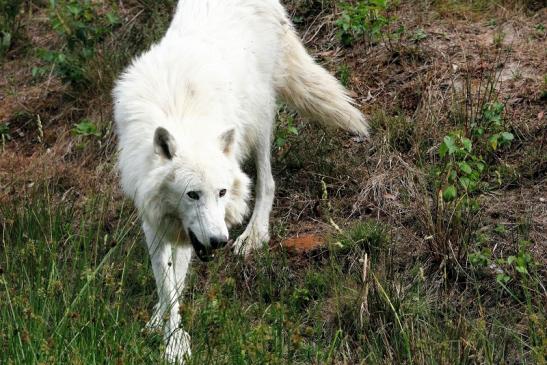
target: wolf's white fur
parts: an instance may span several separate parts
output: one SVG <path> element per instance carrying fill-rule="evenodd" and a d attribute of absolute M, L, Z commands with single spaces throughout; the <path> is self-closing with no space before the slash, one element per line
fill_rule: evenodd
<path fill-rule="evenodd" d="M 148 327 L 163 325 L 166 343 L 166 357 L 170 362 L 181 361 L 190 353 L 189 335 L 179 328 L 180 317 L 177 299 L 182 289 L 192 251 L 188 236 L 191 231 L 204 247 L 210 247 L 214 239 L 227 240 L 229 226 L 242 223 L 247 213 L 250 180 L 239 168 L 246 157 L 253 155 L 257 166 L 256 199 L 254 209 L 247 227 L 234 244 L 236 251 L 247 253 L 269 239 L 268 224 L 274 193 L 274 185 L 270 165 L 270 147 L 276 108 L 276 97 L 280 97 L 303 113 L 324 123 L 343 128 L 361 135 L 367 135 L 367 124 L 362 114 L 353 106 L 344 88 L 308 55 L 278 0 L 181 0 L 178 5 L 173 21 L 163 39 L 134 61 L 119 79 L 113 92 L 116 125 L 119 139 L 119 166 L 123 190 L 134 202 L 142 216 L 144 230 L 158 289 L 159 301 Z M 197 192 L 198 200 L 188 196 L 187 192 Z M 223 188 L 228 191 L 221 197 Z"/>

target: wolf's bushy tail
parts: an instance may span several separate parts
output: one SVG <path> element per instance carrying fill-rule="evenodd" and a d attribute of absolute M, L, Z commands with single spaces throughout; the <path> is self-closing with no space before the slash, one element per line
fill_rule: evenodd
<path fill-rule="evenodd" d="M 337 79 L 316 63 L 303 46 L 297 34 L 291 27 L 287 25 L 283 43 L 284 50 L 283 61 L 283 71 L 279 82 L 278 91 L 283 99 L 294 107 L 300 112 L 313 119 L 317 119 L 323 123 L 344 129 L 358 134 L 362 136 L 368 136 L 368 124 L 363 114 L 353 106 L 353 101 L 344 87 L 339 83 Z"/>

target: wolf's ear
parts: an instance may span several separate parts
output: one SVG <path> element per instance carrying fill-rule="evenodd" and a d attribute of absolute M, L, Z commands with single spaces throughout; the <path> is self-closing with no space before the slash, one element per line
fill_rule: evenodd
<path fill-rule="evenodd" d="M 176 152 L 176 143 L 173 137 L 166 129 L 162 127 L 158 127 L 155 132 L 154 139 L 154 147 L 155 153 L 167 159 L 172 159 Z"/>
<path fill-rule="evenodd" d="M 235 129 L 231 128 L 221 134 L 220 139 L 221 146 L 222 150 L 225 154 L 229 154 L 232 152 L 234 143 L 235 143 Z"/>

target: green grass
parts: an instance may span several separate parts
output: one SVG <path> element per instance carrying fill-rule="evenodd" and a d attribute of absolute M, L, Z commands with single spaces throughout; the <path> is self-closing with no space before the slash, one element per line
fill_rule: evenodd
<path fill-rule="evenodd" d="M 153 361 L 157 356 L 157 341 L 141 336 L 141 323 L 137 320 L 138 310 L 146 306 L 150 299 L 144 295 L 153 294 L 147 274 L 143 252 L 130 217 L 114 227 L 106 227 L 104 219 L 110 204 L 106 198 L 97 198 L 87 204 L 83 212 L 71 206 L 54 205 L 45 198 L 36 198 L 31 204 L 17 207 L 3 207 L 1 213 L 3 224 L 0 266 L 3 273 L 0 279 L 0 322 L 3 328 L 0 340 L 3 350 L 0 356 L 0 362 L 8 364 L 35 363 L 108 363 L 113 358 L 143 362 Z"/>
<path fill-rule="evenodd" d="M 504 288 L 471 277 L 465 282 L 450 285 L 434 272 L 429 272 L 425 261 L 402 266 L 400 258 L 393 257 L 394 243 L 388 227 L 366 220 L 333 237 L 329 246 L 305 256 L 294 256 L 281 249 L 264 250 L 246 262 L 227 253 L 208 265 L 197 263 L 191 272 L 182 306 L 183 326 L 192 336 L 192 364 L 418 363 L 445 364 L 485 363 L 496 364 L 513 357 L 523 363 L 539 363 L 545 354 L 540 350 L 546 334 L 540 325 L 545 319 L 536 274 L 516 278 Z M 3 330 L 0 336 L 0 362 L 8 364 L 33 363 L 156 363 L 161 361 L 162 335 L 141 332 L 156 299 L 152 276 L 136 217 L 125 205 L 114 205 L 112 196 L 89 200 L 82 208 L 52 203 L 43 192 L 19 207 L 3 207 L 2 248 L 0 256 L 0 320 Z"/>

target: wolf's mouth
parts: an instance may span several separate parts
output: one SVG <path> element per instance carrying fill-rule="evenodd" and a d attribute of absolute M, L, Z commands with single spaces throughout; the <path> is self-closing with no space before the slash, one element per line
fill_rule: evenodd
<path fill-rule="evenodd" d="M 194 233 L 190 230 L 189 231 L 190 240 L 198 257 L 201 261 L 206 262 L 211 261 L 214 257 L 214 253 L 213 255 L 212 249 L 205 247 L 197 238 Z"/>

